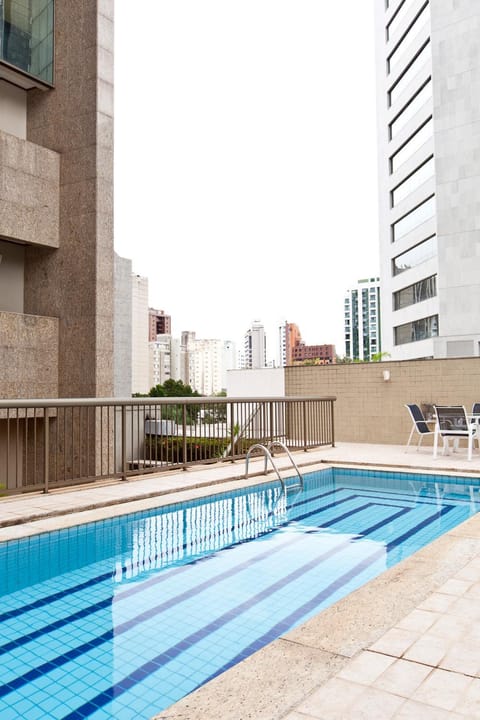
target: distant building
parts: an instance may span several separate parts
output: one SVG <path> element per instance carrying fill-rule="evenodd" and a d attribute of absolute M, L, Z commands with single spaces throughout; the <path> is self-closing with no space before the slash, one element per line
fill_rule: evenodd
<path fill-rule="evenodd" d="M 301 342 L 301 336 L 299 328 L 296 324 L 286 322 L 279 327 L 279 354 L 280 366 L 283 367 L 288 366 L 293 364 L 293 350 L 298 343 Z"/>
<path fill-rule="evenodd" d="M 292 365 L 303 363 L 307 361 L 312 361 L 316 364 L 321 365 L 334 364 L 336 361 L 335 345 L 330 344 L 316 345 L 306 345 L 303 341 L 299 341 L 292 350 Z"/>
<path fill-rule="evenodd" d="M 252 368 L 256 369 L 266 367 L 266 337 L 264 327 L 262 323 L 258 321 L 254 321 L 251 327 L 246 333 L 244 337 L 244 364 L 245 368 Z"/>
<path fill-rule="evenodd" d="M 345 344 L 345 356 L 353 360 L 371 360 L 372 356 L 381 352 L 380 315 L 380 279 L 378 277 L 367 279 L 359 280 L 356 287 L 348 290 L 344 302 L 344 322 Z"/>
<path fill-rule="evenodd" d="M 131 277 L 132 301 L 132 393 L 146 393 L 150 390 L 149 381 L 149 354 L 148 335 L 149 331 L 148 300 L 148 279 L 133 273 Z"/>
<path fill-rule="evenodd" d="M 163 310 L 158 310 L 153 308 L 149 308 L 149 341 L 152 342 L 156 340 L 158 335 L 171 335 L 171 316 L 165 314 Z"/>

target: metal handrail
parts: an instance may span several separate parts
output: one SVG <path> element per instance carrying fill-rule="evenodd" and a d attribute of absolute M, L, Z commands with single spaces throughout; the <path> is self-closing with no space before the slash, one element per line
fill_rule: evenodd
<path fill-rule="evenodd" d="M 286 445 L 281 441 L 273 441 L 269 444 L 268 448 L 270 451 L 272 447 L 278 446 L 282 448 L 289 458 L 292 464 L 296 471 L 300 481 L 299 485 L 291 485 L 288 487 L 296 487 L 300 486 L 303 491 L 304 487 L 304 480 L 295 461 Z"/>
<path fill-rule="evenodd" d="M 334 444 L 333 415 L 334 397 L 180 397 L 156 398 L 148 396 L 136 398 L 88 398 L 0 399 L 0 495 L 37 491 L 47 492 L 51 489 L 99 480 L 122 479 L 179 468 L 185 469 L 199 463 L 232 462 L 245 457 L 251 447 L 260 444 L 268 446 L 272 456 L 276 443 L 279 447 L 307 451 L 311 448 Z"/>
<path fill-rule="evenodd" d="M 255 444 L 249 448 L 246 456 L 245 463 L 245 479 L 248 479 L 248 466 L 250 455 L 253 450 L 260 450 L 263 452 L 265 459 L 264 474 L 267 474 L 267 462 L 269 459 L 275 471 L 284 491 L 286 490 L 285 482 L 280 475 L 277 467 L 270 452 L 266 446 L 261 444 Z"/>

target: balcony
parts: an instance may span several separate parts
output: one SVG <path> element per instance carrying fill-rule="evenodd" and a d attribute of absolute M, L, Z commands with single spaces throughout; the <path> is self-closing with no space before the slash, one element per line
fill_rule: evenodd
<path fill-rule="evenodd" d="M 58 153 L 0 131 L 0 236 L 23 243 L 54 248 L 59 247 L 59 203 L 60 181 L 60 157 Z"/>

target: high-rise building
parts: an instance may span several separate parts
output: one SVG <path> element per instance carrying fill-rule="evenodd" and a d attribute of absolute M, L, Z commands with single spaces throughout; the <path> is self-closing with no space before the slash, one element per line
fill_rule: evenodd
<path fill-rule="evenodd" d="M 266 367 L 266 337 L 264 327 L 261 322 L 256 320 L 252 324 L 251 328 L 247 331 L 244 337 L 244 363 L 246 368 L 252 368 L 256 369 Z"/>
<path fill-rule="evenodd" d="M 381 352 L 380 309 L 380 278 L 360 279 L 355 287 L 348 290 L 344 302 L 344 322 L 345 344 L 345 356 L 353 360 L 360 360 L 369 361 L 375 355 Z"/>
<path fill-rule="evenodd" d="M 0 377 L 0 397 L 73 397 L 112 396 L 114 391 L 113 340 L 114 313 L 113 190 L 113 0 L 81 0 L 44 0 L 39 3 L 11 0 L 0 5 L 0 366 L 11 370 Z"/>
<path fill-rule="evenodd" d="M 301 342 L 301 335 L 297 324 L 285 322 L 279 328 L 279 353 L 280 367 L 288 366 L 293 364 L 293 350 L 297 344 Z"/>
<path fill-rule="evenodd" d="M 156 340 L 158 335 L 171 335 L 171 316 L 165 314 L 163 310 L 158 310 L 153 308 L 149 308 L 149 341 L 152 342 Z"/>
<path fill-rule="evenodd" d="M 145 394 L 150 390 L 149 379 L 149 343 L 148 339 L 149 329 L 148 300 L 148 278 L 132 273 L 131 280 L 132 302 L 132 318 L 131 322 L 132 340 L 132 393 L 140 393 Z"/>
<path fill-rule="evenodd" d="M 379 161 L 380 240 L 381 255 L 382 347 L 395 359 L 433 357 L 475 356 L 480 354 L 480 251 L 480 43 L 477 36 L 480 23 L 480 2 L 472 0 L 375 0 L 376 13 Z"/>

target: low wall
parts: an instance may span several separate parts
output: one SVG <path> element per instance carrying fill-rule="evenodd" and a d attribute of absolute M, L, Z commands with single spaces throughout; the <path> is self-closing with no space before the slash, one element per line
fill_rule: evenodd
<path fill-rule="evenodd" d="M 395 444 L 406 444 L 411 427 L 411 421 L 405 403 L 430 404 L 462 404 L 470 411 L 473 402 L 480 402 L 480 357 L 431 360 L 389 361 L 378 363 L 360 363 L 323 366 L 298 366 L 285 368 L 285 387 L 287 396 L 335 396 L 335 437 L 336 441 Z M 382 374 L 388 370 L 391 378 L 386 382 Z M 426 444 L 432 439 L 428 436 L 422 443 Z"/>

